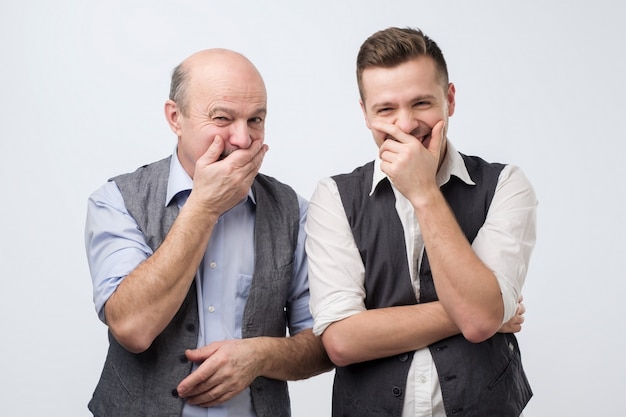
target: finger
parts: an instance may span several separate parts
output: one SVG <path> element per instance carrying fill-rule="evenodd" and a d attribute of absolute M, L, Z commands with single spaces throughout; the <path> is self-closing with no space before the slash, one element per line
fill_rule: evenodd
<path fill-rule="evenodd" d="M 208 381 L 211 376 L 215 373 L 215 370 L 207 366 L 206 367 L 206 362 L 180 382 L 177 387 L 177 391 L 180 397 L 184 398 L 196 395 L 213 387 Z"/>
<path fill-rule="evenodd" d="M 217 134 L 211 144 L 207 150 L 198 160 L 199 163 L 200 161 L 202 166 L 207 165 L 218 161 L 225 148 L 224 140 Z"/>
<path fill-rule="evenodd" d="M 242 176 L 241 179 L 241 183 L 246 189 L 250 186 L 254 180 L 260 169 L 265 155 L 268 149 L 267 145 L 263 145 L 265 146 L 260 147 L 259 151 L 253 155 L 253 157 L 244 164 L 239 167 L 240 172 Z"/>
<path fill-rule="evenodd" d="M 269 147 L 259 140 L 260 141 L 254 141 L 249 148 L 241 148 L 234 151 L 229 155 L 229 161 L 233 161 L 233 166 L 240 168 L 250 168 L 251 171 L 256 167 L 260 167 L 265 154 L 269 148 Z M 250 171 L 242 171 L 247 173 Z"/>
<path fill-rule="evenodd" d="M 413 141 L 418 140 L 410 134 L 405 132 L 398 127 L 394 124 L 377 121 L 371 124 L 372 130 L 378 131 L 385 134 L 397 142 L 402 143 L 409 143 Z"/>
<path fill-rule="evenodd" d="M 436 123 L 431 132 L 431 138 L 427 146 L 427 149 L 432 152 L 439 156 L 445 140 L 445 120 L 441 120 Z"/>
<path fill-rule="evenodd" d="M 197 405 L 203 407 L 210 407 L 218 405 L 223 403 L 229 400 L 234 397 L 237 392 L 235 391 L 229 391 L 221 385 L 218 385 L 213 388 L 198 395 L 193 396 L 186 399 L 187 402 L 192 405 Z"/>
<path fill-rule="evenodd" d="M 196 349 L 189 349 L 185 351 L 185 354 L 190 361 L 198 363 L 202 362 L 195 371 L 182 380 L 177 388 L 180 396 L 183 397 L 193 396 L 212 388 L 219 383 L 215 381 L 216 376 L 222 365 L 215 355 L 223 345 L 223 342 L 215 342 Z"/>
<path fill-rule="evenodd" d="M 209 407 L 217 404 L 215 402 L 219 397 L 219 395 L 213 393 L 213 389 L 185 398 L 186 402 L 191 405 L 197 405 L 203 407 Z"/>
<path fill-rule="evenodd" d="M 386 142 L 390 142 L 391 141 L 386 141 L 381 147 L 379 150 L 379 159 L 384 162 L 391 162 L 389 163 L 396 161 L 398 157 L 398 151 L 391 149 L 394 148 L 390 146 L 386 146 Z"/>
<path fill-rule="evenodd" d="M 185 352 L 186 357 L 193 362 L 199 362 L 205 360 L 216 352 L 219 346 L 215 344 L 210 344 L 197 349 L 187 349 Z"/>
<path fill-rule="evenodd" d="M 251 165 L 252 169 L 255 173 L 256 174 L 260 168 L 264 159 L 265 155 L 269 149 L 268 145 L 262 144 L 251 160 Z"/>

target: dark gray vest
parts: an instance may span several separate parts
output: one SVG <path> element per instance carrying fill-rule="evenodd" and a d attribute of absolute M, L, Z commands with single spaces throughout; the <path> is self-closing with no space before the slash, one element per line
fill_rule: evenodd
<path fill-rule="evenodd" d="M 167 327 L 154 341 L 149 349 L 139 354 L 130 353 L 121 346 L 109 332 L 110 347 L 101 377 L 88 407 L 96 417 L 180 416 L 184 403 L 176 394 L 175 389 L 179 382 L 191 372 L 192 364 L 185 358 L 184 351 L 197 347 L 199 324 L 196 287 L 193 283 L 180 309 Z M 300 212 L 296 194 L 291 188 L 270 177 L 258 174 L 252 186 L 256 201 L 255 228 L 255 271 L 243 317 L 242 334 L 244 338 L 259 336 L 285 337 L 287 324 L 285 309 L 294 267 L 294 254 L 298 237 Z M 178 214 L 175 198 L 166 208 L 165 203 L 170 162 L 170 157 L 158 162 L 141 167 L 133 173 L 119 176 L 113 179 L 121 191 L 127 210 L 137 222 L 149 245 L 154 251 L 161 245 Z M 281 381 L 259 377 L 250 386 L 253 404 L 258 417 L 290 416 L 290 403 L 286 381 Z"/>
<path fill-rule="evenodd" d="M 469 342 L 461 335 L 448 338 L 429 346 L 439 376 L 446 415 L 482 417 L 518 417 L 532 395 L 530 387 L 522 368 L 519 348 L 514 334 L 497 334 L 484 342 L 475 344 Z M 411 285 L 402 225 L 395 209 L 395 196 L 388 180 L 381 181 L 373 195 L 369 196 L 372 184 L 373 166 L 372 162 L 350 173 L 334 177 L 340 193 L 343 205 L 365 268 L 366 307 L 369 309 L 417 304 L 415 293 Z M 408 352 L 395 356 L 337 368 L 333 390 L 333 416 L 377 417 L 401 415 L 407 376 L 414 352 Z M 470 186 L 454 176 L 441 189 L 468 240 L 472 242 L 485 220 L 503 164 L 489 164 L 480 158 L 462 155 L 475 186 Z M 420 302 L 437 301 L 426 252 L 420 270 Z"/>

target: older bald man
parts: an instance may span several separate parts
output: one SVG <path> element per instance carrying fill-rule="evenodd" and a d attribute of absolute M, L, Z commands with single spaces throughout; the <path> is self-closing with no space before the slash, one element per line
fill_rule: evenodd
<path fill-rule="evenodd" d="M 165 103 L 165 117 L 178 142 L 171 157 L 141 167 L 133 173 L 115 176 L 89 197 L 85 237 L 87 254 L 91 271 L 96 309 L 101 320 L 108 326 L 110 345 L 103 372 L 88 408 L 97 416 L 290 416 L 287 380 L 305 379 L 332 368 L 321 342 L 312 332 L 303 227 L 308 203 L 288 186 L 258 172 L 268 147 L 264 142 L 267 95 L 262 76 L 248 59 L 232 50 L 214 49 L 201 51 L 187 58 L 173 72 L 169 99 Z"/>

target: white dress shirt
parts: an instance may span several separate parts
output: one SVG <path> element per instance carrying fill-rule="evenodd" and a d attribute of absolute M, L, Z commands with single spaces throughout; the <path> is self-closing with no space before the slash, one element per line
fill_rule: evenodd
<path fill-rule="evenodd" d="M 336 184 L 332 178 L 323 178 L 319 183 L 310 201 L 308 216 L 305 228 L 307 236 L 306 247 L 309 265 L 310 305 L 314 320 L 314 333 L 320 336 L 330 324 L 365 311 L 364 267 L 347 219 Z M 506 165 L 500 174 L 494 196 L 485 221 L 472 244 L 472 248 L 481 260 L 494 272 L 501 289 L 504 308 L 503 324 L 515 315 L 517 304 L 526 275 L 530 256 L 535 242 L 536 211 L 537 201 L 533 188 L 521 170 L 517 166 Z M 428 347 L 416 351 L 407 380 L 403 417 L 421 416 L 436 417 L 445 417 L 437 372 Z M 411 203 L 391 184 L 397 201 L 395 206 L 403 226 L 409 267 L 412 284 L 419 299 L 419 277 L 418 272 L 424 249 L 420 228 Z M 451 176 L 455 176 L 468 184 L 474 184 L 465 166 L 464 160 L 448 140 L 446 156 L 437 174 L 437 182 L 440 187 L 449 181 Z M 375 160 L 372 188 L 372 193 L 379 182 L 388 177 L 380 170 L 380 159 Z"/>

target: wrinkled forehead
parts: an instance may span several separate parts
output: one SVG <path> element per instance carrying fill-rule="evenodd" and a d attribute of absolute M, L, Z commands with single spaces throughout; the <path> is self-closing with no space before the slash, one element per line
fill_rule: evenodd
<path fill-rule="evenodd" d="M 265 108 L 267 104 L 267 95 L 264 83 L 261 77 L 254 73 L 245 73 L 233 71 L 229 72 L 220 72 L 205 71 L 201 72 L 197 72 L 190 78 L 189 89 L 189 96 L 190 104 L 200 104 L 227 107 Z"/>
<path fill-rule="evenodd" d="M 197 96 L 194 100 L 197 104 L 211 113 L 222 112 L 227 113 L 233 116 L 247 117 L 265 115 L 267 106 L 267 98 L 264 89 L 239 89 L 230 85 L 226 85 L 222 88 L 209 89 L 206 94 Z"/>

